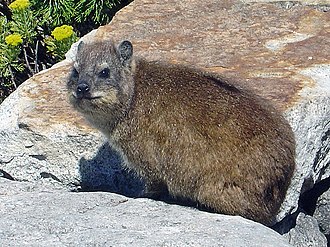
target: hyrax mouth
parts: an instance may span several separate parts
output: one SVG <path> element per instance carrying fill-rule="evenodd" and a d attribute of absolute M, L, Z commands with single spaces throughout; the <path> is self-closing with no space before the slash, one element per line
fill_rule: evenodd
<path fill-rule="evenodd" d="M 86 95 L 82 97 L 76 96 L 78 95 L 74 92 L 73 91 L 72 95 L 77 101 L 88 100 L 90 101 L 100 99 L 103 97 L 101 96 L 96 96 Z"/>

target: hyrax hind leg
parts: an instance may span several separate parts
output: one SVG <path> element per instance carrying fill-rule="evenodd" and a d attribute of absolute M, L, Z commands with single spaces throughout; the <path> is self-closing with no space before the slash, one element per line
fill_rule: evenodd
<path fill-rule="evenodd" d="M 263 206 L 259 205 L 257 196 L 249 194 L 248 196 L 244 190 L 234 183 L 216 183 L 208 182 L 201 186 L 196 197 L 199 203 L 209 209 L 213 210 L 218 213 L 233 215 L 240 215 L 246 218 L 257 220 L 262 223 L 268 225 L 272 221 L 271 216 L 267 214 L 267 211 Z M 254 196 L 256 198 L 250 198 Z"/>
<path fill-rule="evenodd" d="M 160 199 L 164 198 L 168 196 L 168 190 L 166 184 L 160 181 L 152 180 L 148 180 L 147 179 L 146 184 L 143 194 L 143 197 L 146 197 L 154 199 Z"/>
<path fill-rule="evenodd" d="M 201 186 L 198 192 L 197 199 L 200 204 L 205 206 L 216 211 L 217 212 L 221 213 L 234 215 L 240 213 L 248 208 L 248 203 L 245 199 L 244 193 L 239 186 L 231 185 L 224 183 L 216 183 L 208 182 Z"/>

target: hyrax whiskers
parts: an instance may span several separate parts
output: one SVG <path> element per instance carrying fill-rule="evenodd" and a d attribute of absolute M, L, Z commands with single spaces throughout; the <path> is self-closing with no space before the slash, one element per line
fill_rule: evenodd
<path fill-rule="evenodd" d="M 283 201 L 295 167 L 295 144 L 292 131 L 288 123 L 270 104 L 249 92 L 218 76 L 182 66 L 148 61 L 133 56 L 132 42 L 124 41 L 117 46 L 111 41 L 104 42 L 80 43 L 77 54 L 67 85 L 71 104 L 94 126 L 106 135 L 112 145 L 123 155 L 126 165 L 135 171 L 147 181 L 147 189 L 157 189 L 157 186 L 165 186 L 173 197 L 186 198 L 220 213 L 243 216 L 270 226 Z"/>

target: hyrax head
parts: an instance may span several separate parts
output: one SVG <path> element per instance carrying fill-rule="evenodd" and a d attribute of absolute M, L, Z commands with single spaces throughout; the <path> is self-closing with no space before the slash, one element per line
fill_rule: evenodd
<path fill-rule="evenodd" d="M 81 42 L 78 46 L 76 60 L 72 67 L 72 70 L 67 83 L 70 103 L 79 111 L 85 115 L 88 119 L 92 119 L 99 114 L 103 115 L 106 113 L 110 115 L 123 111 L 125 107 L 128 107 L 133 90 L 133 78 L 132 74 L 133 64 L 133 48 L 131 42 L 127 41 L 123 41 L 117 46 L 111 41 L 88 43 Z M 119 116 L 112 116 L 115 118 Z"/>

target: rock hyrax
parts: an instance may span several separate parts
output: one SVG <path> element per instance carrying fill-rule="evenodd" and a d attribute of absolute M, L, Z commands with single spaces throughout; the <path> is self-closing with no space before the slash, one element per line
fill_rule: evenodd
<path fill-rule="evenodd" d="M 292 130 L 287 122 L 270 104 L 249 92 L 218 76 L 182 66 L 148 61 L 133 56 L 133 48 L 131 42 L 123 41 L 118 46 L 111 41 L 79 44 L 77 55 L 67 86 L 71 104 L 94 126 L 106 135 L 111 145 L 121 153 L 125 161 L 125 165 L 134 170 L 147 181 L 146 191 L 151 191 L 166 187 L 173 197 L 185 198 L 219 213 L 242 216 L 270 226 L 283 201 L 295 167 L 295 144 Z"/>

